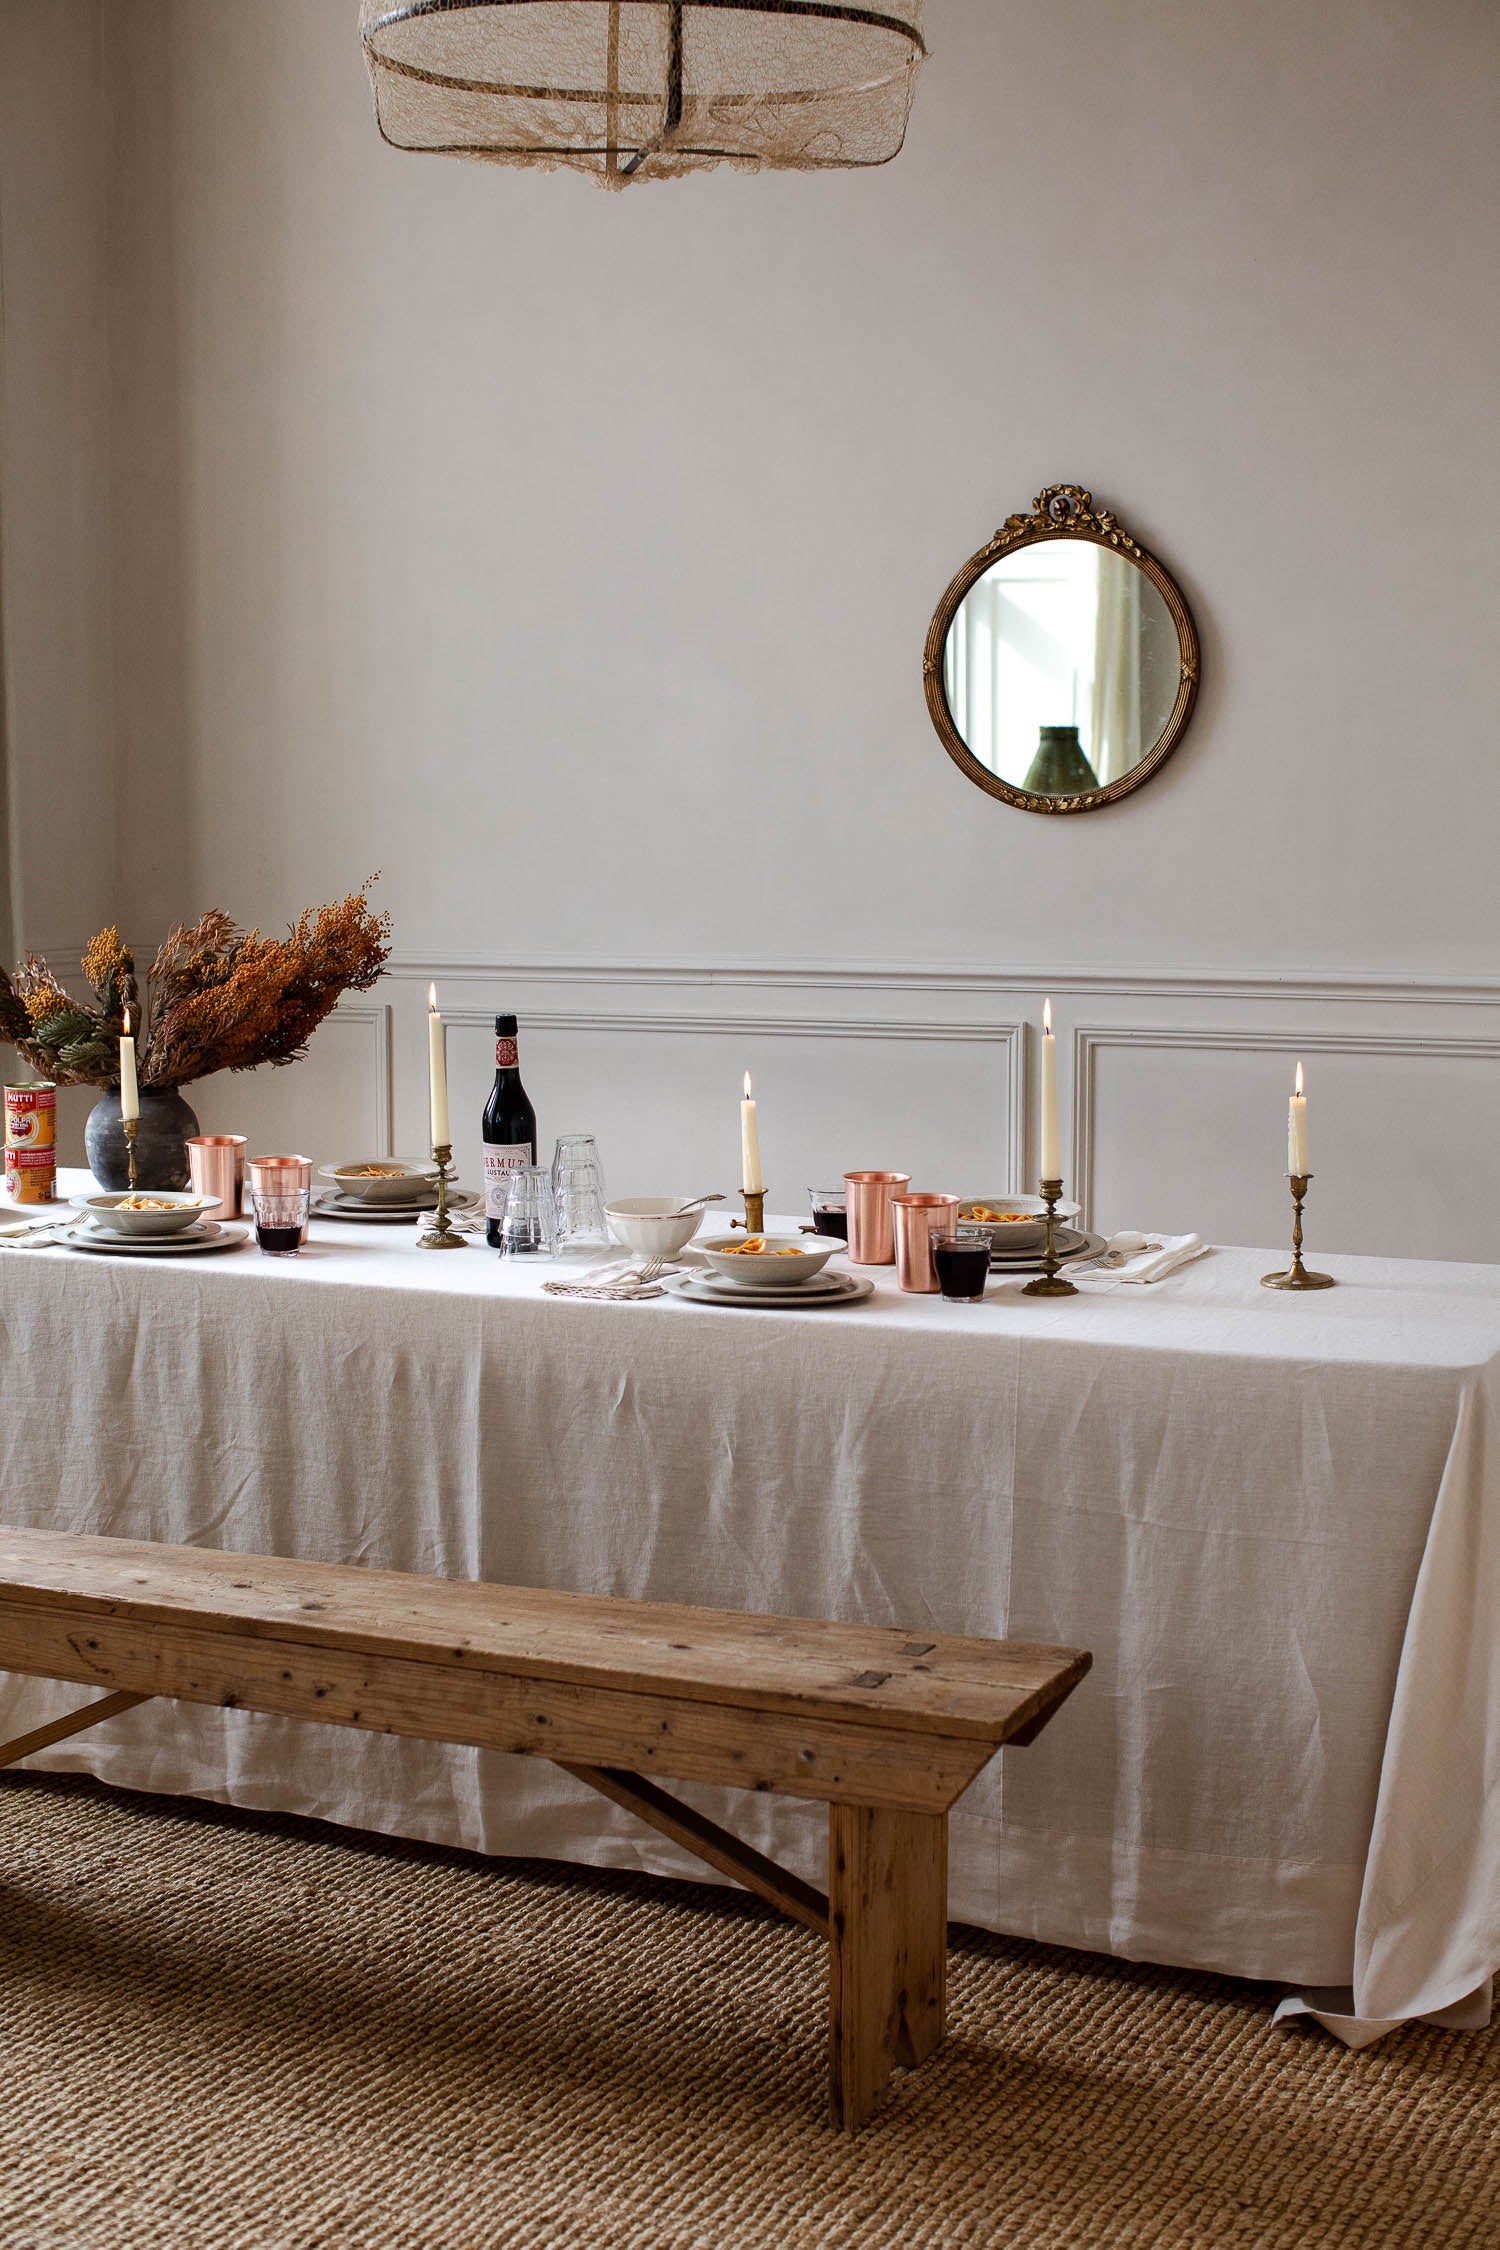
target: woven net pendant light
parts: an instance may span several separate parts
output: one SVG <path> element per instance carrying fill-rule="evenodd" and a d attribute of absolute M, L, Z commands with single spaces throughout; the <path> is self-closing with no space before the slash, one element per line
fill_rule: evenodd
<path fill-rule="evenodd" d="M 808 170 L 882 164 L 899 153 L 921 60 L 923 0 L 879 0 L 867 7 L 832 0 L 361 0 L 361 31 L 382 136 L 401 149 L 482 157 L 504 163 L 582 169 L 611 189 L 724 163 Z"/>

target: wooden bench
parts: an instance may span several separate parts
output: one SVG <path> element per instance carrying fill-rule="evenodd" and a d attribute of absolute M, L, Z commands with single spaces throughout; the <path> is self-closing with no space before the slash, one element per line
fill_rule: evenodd
<path fill-rule="evenodd" d="M 156 1696 L 548 1758 L 830 1941 L 830 2073 L 833 2118 L 853 2130 L 872 2112 L 894 2064 L 917 2065 L 939 2045 L 944 2029 L 947 1811 L 1001 1745 L 1031 1742 L 1091 1663 L 1081 1651 L 482 1584 L 115 1539 L 0 1530 L 0 1669 L 101 1686 L 111 1691 L 80 1711 L 0 1747 L 1 1766 Z M 830 1807 L 827 1897 L 657 1786 L 651 1775 L 824 1800 Z"/>

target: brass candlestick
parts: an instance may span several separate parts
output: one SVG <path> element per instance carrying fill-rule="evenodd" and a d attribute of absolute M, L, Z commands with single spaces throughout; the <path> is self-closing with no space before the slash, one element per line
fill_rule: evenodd
<path fill-rule="evenodd" d="M 127 1144 L 128 1187 L 131 1195 L 137 1193 L 137 1168 L 136 1139 L 139 1123 L 138 1118 L 123 1119 L 123 1127 Z"/>
<path fill-rule="evenodd" d="M 1294 1202 L 1293 1259 L 1291 1268 L 1262 1276 L 1262 1286 L 1282 1290 L 1318 1290 L 1337 1285 L 1335 1277 L 1322 1272 L 1310 1272 L 1303 1266 L 1301 1254 L 1303 1238 L 1302 1214 L 1306 1192 L 1312 1175 L 1289 1175 L 1289 1185 Z"/>
<path fill-rule="evenodd" d="M 466 1246 L 464 1237 L 454 1229 L 449 1219 L 447 1206 L 448 1184 L 451 1173 L 451 1143 L 433 1147 L 433 1157 L 438 1169 L 438 1199 L 432 1227 L 419 1236 L 417 1246 L 430 1249 L 446 1249 Z"/>
<path fill-rule="evenodd" d="M 764 1190 L 756 1192 L 742 1189 L 746 1217 L 729 1221 L 731 1228 L 742 1228 L 751 1234 L 758 1235 L 764 1233 L 764 1210 L 765 1194 Z"/>
<path fill-rule="evenodd" d="M 1078 1293 L 1074 1284 L 1058 1273 L 1062 1262 L 1056 1255 L 1054 1245 L 1055 1207 L 1062 1193 L 1062 1179 L 1043 1179 L 1040 1183 L 1040 1192 L 1046 1204 L 1046 1244 L 1042 1262 L 1044 1272 L 1026 1285 L 1022 1293 L 1044 1297 L 1059 1297 Z"/>

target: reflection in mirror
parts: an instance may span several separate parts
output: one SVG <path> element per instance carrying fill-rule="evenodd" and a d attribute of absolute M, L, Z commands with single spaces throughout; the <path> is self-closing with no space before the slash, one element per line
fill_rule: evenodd
<path fill-rule="evenodd" d="M 983 766 L 1016 789 L 1066 795 L 1093 790 L 1123 778 L 1155 747 L 1174 709 L 1181 671 L 1178 631 L 1160 591 L 1135 564 L 1110 548 L 1067 537 L 1041 540 L 1001 557 L 984 572 L 959 605 L 944 648 L 944 683 L 951 717 L 968 750 Z"/>
<path fill-rule="evenodd" d="M 1039 494 L 1030 513 L 1009 515 L 985 548 L 964 563 L 942 597 L 929 630 L 923 664 L 926 699 L 935 728 L 950 756 L 980 789 L 1021 809 L 1052 814 L 1095 810 L 1137 789 L 1168 757 L 1188 724 L 1199 686 L 1199 643 L 1188 607 L 1172 576 L 1080 485 L 1056 485 Z"/>

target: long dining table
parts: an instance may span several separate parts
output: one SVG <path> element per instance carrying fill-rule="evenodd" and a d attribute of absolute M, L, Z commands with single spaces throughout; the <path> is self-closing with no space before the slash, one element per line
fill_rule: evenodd
<path fill-rule="evenodd" d="M 1500 1267 L 1320 1256 L 1340 1286 L 1302 1297 L 1259 1287 L 1274 1252 L 1223 1247 L 1149 1287 L 1084 1273 L 1074 1299 L 1030 1299 L 1007 1277 L 971 1306 L 901 1293 L 885 1268 L 869 1301 L 845 1308 L 740 1311 L 659 1298 L 620 1303 L 547 1294 L 559 1265 L 418 1249 L 412 1230 L 316 1222 L 299 1258 L 265 1259 L 255 1250 L 151 1260 L 57 1248 L 0 1251 L 0 1518 L 25 1524 L 559 1588 L 1089 1647 L 1095 1667 L 1058 1722 L 1024 1758 L 996 1761 L 952 1816 L 951 1911 L 959 1920 L 1052 1943 L 1273 1981 L 1355 2045 L 1410 2017 L 1480 2024 L 1500 1951 Z M 697 1864 L 545 1763 L 176 1704 L 147 1704 L 37 1760 L 132 1788 L 183 1793 L 507 1854 L 701 1877 Z M 682 1792 L 813 1881 L 824 1845 L 815 1807 Z M 77 1691 L 0 1678 L 0 1738 L 57 1715 Z"/>

